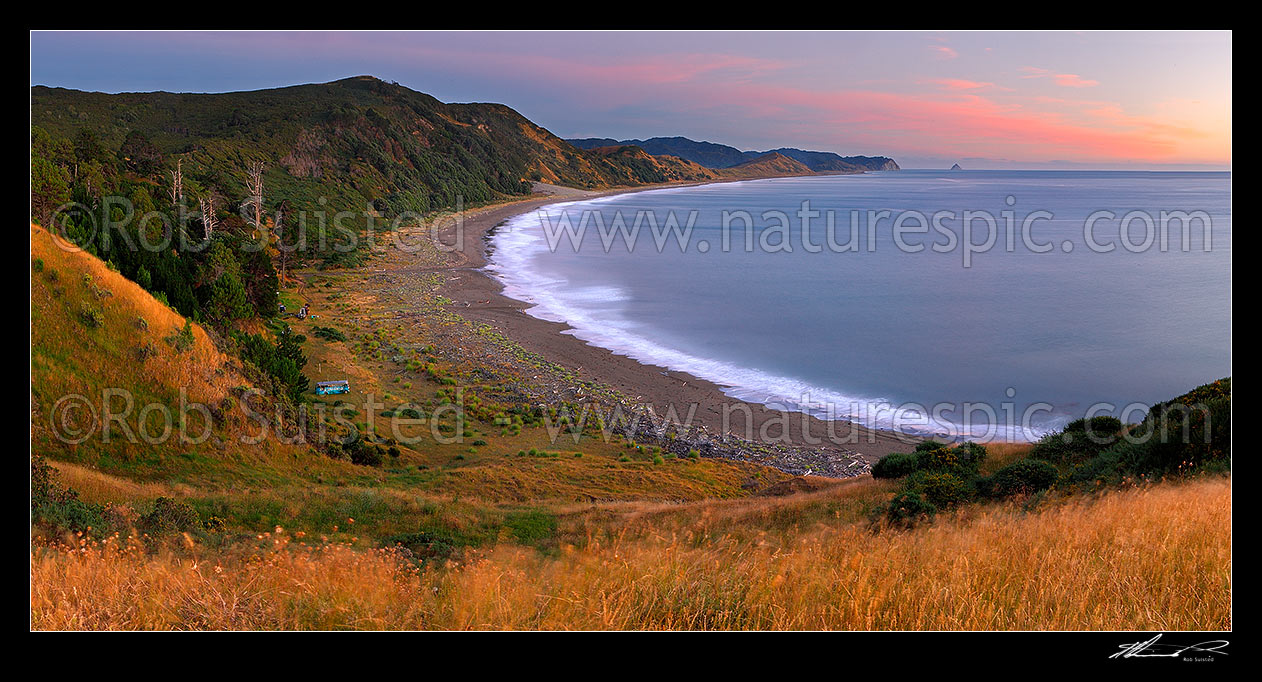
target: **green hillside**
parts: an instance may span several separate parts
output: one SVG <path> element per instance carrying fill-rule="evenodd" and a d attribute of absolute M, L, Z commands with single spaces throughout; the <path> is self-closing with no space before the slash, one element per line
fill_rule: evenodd
<path fill-rule="evenodd" d="M 181 162 L 186 197 L 214 193 L 231 199 L 247 196 L 245 183 L 250 163 L 264 164 L 266 213 L 285 203 L 293 217 L 304 211 L 354 211 L 343 224 L 352 229 L 364 228 L 368 210 L 385 219 L 528 194 L 534 181 L 593 188 L 710 177 L 705 170 L 677 159 L 634 158 L 577 149 L 502 104 L 445 104 L 430 96 L 365 75 L 329 83 L 223 94 L 151 93 L 105 94 L 39 86 L 31 88 L 33 138 L 48 140 L 41 148 L 62 148 L 73 152 L 65 158 L 33 158 L 33 169 L 44 163 L 78 175 L 80 163 L 93 157 L 116 155 L 124 173 L 150 182 L 155 197 L 169 191 L 169 173 Z M 311 239 L 329 230 L 310 224 Z"/>
<path fill-rule="evenodd" d="M 565 140 L 577 147 L 587 149 L 630 145 L 640 147 L 650 154 L 673 156 L 688 160 L 710 169 L 727 169 L 746 164 L 768 155 L 777 154 L 801 163 L 814 172 L 832 172 L 851 173 L 899 170 L 899 166 L 893 159 L 886 157 L 850 156 L 844 157 L 832 152 L 810 151 L 784 147 L 763 152 L 755 151 L 742 151 L 731 146 L 704 141 L 697 141 L 677 136 L 617 141 L 609 138 L 583 138 Z"/>

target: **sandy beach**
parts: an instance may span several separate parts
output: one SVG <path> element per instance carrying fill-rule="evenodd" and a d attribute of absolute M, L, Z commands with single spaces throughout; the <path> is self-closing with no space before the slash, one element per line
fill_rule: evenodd
<path fill-rule="evenodd" d="M 447 254 L 447 264 L 424 269 L 459 271 L 461 276 L 447 278 L 441 290 L 460 315 L 474 322 L 490 325 L 527 350 L 574 371 L 576 376 L 608 385 L 634 402 L 651 404 L 659 416 L 673 407 L 678 415 L 686 415 L 695 403 L 694 422 L 702 424 L 713 433 L 728 433 L 758 442 L 791 443 L 796 449 L 813 448 L 818 456 L 846 459 L 858 458 L 869 464 L 889 452 L 909 451 L 916 440 L 892 432 L 868 429 L 846 421 L 827 422 L 799 413 L 787 413 L 728 397 L 720 386 L 689 374 L 642 363 L 562 333 L 569 326 L 534 318 L 525 312 L 528 304 L 504 296 L 501 283 L 485 271 L 491 230 L 513 217 L 551 203 L 605 195 L 655 189 L 655 186 L 596 192 L 540 185 L 531 199 L 466 211 L 463 222 L 463 249 Z M 455 244 L 453 221 L 438 230 L 441 242 Z"/>

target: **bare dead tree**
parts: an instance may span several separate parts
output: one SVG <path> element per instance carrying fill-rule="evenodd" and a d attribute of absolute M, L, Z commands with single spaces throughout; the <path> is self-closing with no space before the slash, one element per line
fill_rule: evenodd
<path fill-rule="evenodd" d="M 283 286 L 286 276 L 286 268 L 288 252 L 283 242 L 283 219 L 284 213 L 287 208 L 287 203 L 282 201 L 275 211 L 274 222 L 274 231 L 276 236 L 278 249 L 280 253 L 281 262 L 280 281 Z"/>
<path fill-rule="evenodd" d="M 206 239 L 210 239 L 218 224 L 214 206 L 214 194 L 212 190 L 204 197 L 199 199 L 199 203 L 201 215 L 201 221 L 203 225 Z"/>
<path fill-rule="evenodd" d="M 170 193 L 172 205 L 179 205 L 183 203 L 182 182 L 182 159 L 177 159 L 177 168 L 170 172 L 172 183 Z"/>
<path fill-rule="evenodd" d="M 248 195 L 241 207 L 253 210 L 251 215 L 246 216 L 247 221 L 254 229 L 256 233 L 263 228 L 263 209 L 264 195 L 263 172 L 264 168 L 262 162 L 254 162 L 248 167 L 246 186 Z"/>

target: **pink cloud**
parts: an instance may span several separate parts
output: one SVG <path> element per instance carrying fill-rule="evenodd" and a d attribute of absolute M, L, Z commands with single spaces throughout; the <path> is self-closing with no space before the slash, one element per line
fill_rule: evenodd
<path fill-rule="evenodd" d="M 954 59 L 958 57 L 958 52 L 949 46 L 941 45 L 931 45 L 930 48 L 938 53 L 938 58 L 944 60 Z"/>
<path fill-rule="evenodd" d="M 919 90 L 893 92 L 901 83 L 873 81 L 830 92 L 785 84 L 778 74 L 793 65 L 783 61 L 710 53 L 691 53 L 647 56 L 634 59 L 580 59 L 550 55 L 443 50 L 417 46 L 407 58 L 439 62 L 457 72 L 491 72 L 526 82 L 546 82 L 562 97 L 576 97 L 611 110 L 626 107 L 697 117 L 731 122 L 734 130 L 742 126 L 758 126 L 786 144 L 806 144 L 796 140 L 817 140 L 816 145 L 844 153 L 924 154 L 1046 160 L 1050 159 L 1184 161 L 1193 141 L 1209 161 L 1230 154 L 1205 143 L 1197 130 L 1154 119 L 1128 115 L 1116 104 L 1019 95 L 994 83 L 955 78 L 922 81 Z M 1086 88 L 1087 79 L 1029 66 L 1025 78 L 1071 78 Z"/>
<path fill-rule="evenodd" d="M 973 81 L 964 79 L 936 79 L 931 82 L 941 86 L 945 89 L 952 90 L 976 90 L 996 87 L 994 83 Z"/>
<path fill-rule="evenodd" d="M 755 77 L 781 68 L 782 64 L 716 55 L 678 55 L 610 64 L 559 64 L 555 58 L 531 58 L 516 64 L 571 81 L 581 81 L 611 104 L 652 102 L 679 111 L 705 113 L 722 110 L 727 118 L 760 120 L 783 131 L 790 120 L 795 134 L 808 138 L 825 139 L 841 134 L 846 141 L 838 151 L 986 156 L 1040 160 L 1072 158 L 1098 160 L 1174 160 L 1183 144 L 1198 137 L 1198 131 L 1126 114 L 1120 107 L 1101 102 L 1076 102 L 1057 98 L 1020 97 L 993 83 L 963 79 L 938 79 L 926 82 L 938 86 L 936 91 L 901 93 L 883 91 L 879 85 L 834 91 L 819 91 L 770 83 Z M 1048 71 L 1028 76 L 1052 78 L 1063 75 Z"/>
<path fill-rule="evenodd" d="M 1076 88 L 1093 87 L 1099 85 L 1099 81 L 1084 78 L 1076 74 L 1059 74 L 1047 69 L 1036 67 L 1023 67 L 1022 71 L 1027 74 L 1021 77 L 1026 79 L 1049 78 L 1059 86 Z"/>
<path fill-rule="evenodd" d="M 1029 108 L 1021 101 L 999 101 L 967 91 L 933 94 L 911 94 L 858 90 L 819 92 L 775 86 L 748 85 L 744 87 L 707 90 L 702 107 L 743 108 L 745 115 L 780 120 L 792 116 L 803 130 L 843 130 L 849 145 L 867 144 L 890 153 L 923 153 L 926 149 L 942 155 L 1015 157 L 1036 160 L 1073 158 L 1096 160 L 1174 160 L 1183 144 L 1203 136 L 1199 131 L 1137 116 L 1127 116 L 1117 107 L 1070 114 Z"/>
<path fill-rule="evenodd" d="M 1064 87 L 1074 87 L 1078 88 L 1085 87 L 1093 87 L 1099 85 L 1099 82 L 1095 80 L 1085 79 L 1078 75 L 1074 74 L 1059 74 L 1052 77 L 1055 83 Z"/>

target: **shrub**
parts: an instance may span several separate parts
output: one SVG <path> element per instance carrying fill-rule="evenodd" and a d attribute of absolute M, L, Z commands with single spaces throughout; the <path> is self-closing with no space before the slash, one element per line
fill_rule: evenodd
<path fill-rule="evenodd" d="M 930 440 L 919 443 L 912 453 L 894 453 L 883 458 L 873 466 L 872 472 L 873 478 L 901 478 L 918 471 L 929 471 L 952 472 L 963 480 L 976 472 L 986 453 L 984 446 L 969 441 L 951 448 L 942 443 Z"/>
<path fill-rule="evenodd" d="M 921 520 L 931 519 L 937 512 L 935 505 L 923 499 L 920 494 L 914 492 L 906 491 L 896 495 L 886 506 L 886 519 L 894 526 L 911 527 Z"/>
<path fill-rule="evenodd" d="M 349 454 L 351 462 L 356 465 L 367 466 L 380 467 L 383 463 L 382 453 L 378 447 L 369 445 L 362 440 L 357 439 L 348 445 L 344 444 L 343 447 Z"/>
<path fill-rule="evenodd" d="M 46 460 L 42 455 L 34 454 L 31 458 L 30 487 L 31 501 L 32 505 L 38 505 L 54 499 L 60 499 L 66 496 L 70 491 L 60 489 L 56 484 L 56 471 Z"/>
<path fill-rule="evenodd" d="M 181 353 L 191 348 L 195 340 L 190 320 L 186 319 L 183 328 L 172 333 L 166 340 L 176 351 Z"/>
<path fill-rule="evenodd" d="M 926 472 L 917 482 L 917 486 L 927 501 L 939 508 L 950 508 L 969 501 L 972 493 L 972 489 L 967 481 L 951 473 L 945 472 Z"/>
<path fill-rule="evenodd" d="M 1127 474 L 1127 461 L 1133 459 L 1129 451 L 1138 446 L 1127 443 L 1123 443 L 1073 467 L 1066 476 L 1067 481 L 1077 484 L 1086 484 L 1088 488 L 1097 485 L 1113 485 L 1121 483 Z"/>
<path fill-rule="evenodd" d="M 86 326 L 93 329 L 98 328 L 103 324 L 104 318 L 101 311 L 86 304 L 82 304 L 80 312 L 80 320 Z"/>
<path fill-rule="evenodd" d="M 32 509 L 33 520 L 58 531 L 81 531 L 98 537 L 104 534 L 105 519 L 103 507 L 85 502 L 74 497 L 48 501 Z"/>
<path fill-rule="evenodd" d="M 147 341 L 135 349 L 135 356 L 138 362 L 144 363 L 146 361 L 157 354 L 157 347 L 153 342 Z"/>
<path fill-rule="evenodd" d="M 1090 457 L 1077 456 L 1072 460 L 1075 465 L 1067 477 L 1069 481 L 1082 484 L 1117 484 L 1129 477 L 1180 475 L 1205 471 L 1225 472 L 1231 469 L 1231 379 L 1225 378 L 1196 388 L 1177 398 L 1153 406 L 1143 421 L 1108 446 L 1096 448 Z M 1088 428 L 1110 428 L 1119 422 L 1092 423 Z M 1081 429 L 1081 424 L 1076 422 L 1070 425 Z"/>
<path fill-rule="evenodd" d="M 955 448 L 958 456 L 965 465 L 974 470 L 978 469 L 981 463 L 985 460 L 987 453 L 986 449 L 983 445 L 970 441 L 966 441 Z"/>
<path fill-rule="evenodd" d="M 32 523 L 59 532 L 82 532 L 99 537 L 106 533 L 105 510 L 100 505 L 90 504 L 79 500 L 76 490 L 60 487 L 56 481 L 56 471 L 41 455 L 33 455 L 31 459 L 31 471 L 30 486 Z"/>
<path fill-rule="evenodd" d="M 917 450 L 917 461 L 916 465 L 918 470 L 937 471 L 953 471 L 959 468 L 962 463 L 957 451 L 942 446 Z"/>
<path fill-rule="evenodd" d="M 872 467 L 871 474 L 874 478 L 882 479 L 899 478 L 909 475 L 917 469 L 917 455 L 908 453 L 893 453 L 882 458 Z"/>
<path fill-rule="evenodd" d="M 334 328 L 330 327 L 322 327 L 317 325 L 313 329 L 313 335 L 320 338 L 330 341 L 341 342 L 345 342 L 347 338 L 345 334 Z"/>
<path fill-rule="evenodd" d="M 1133 435 L 1136 441 L 1128 447 L 1118 446 L 1126 466 L 1132 473 L 1164 475 L 1195 471 L 1211 463 L 1230 469 L 1231 443 L 1231 410 L 1230 377 L 1199 387 L 1176 399 L 1154 406 Z"/>
<path fill-rule="evenodd" d="M 1104 436 L 1116 434 L 1122 430 L 1123 425 L 1119 418 L 1106 415 L 1099 415 L 1088 419 L 1080 419 L 1067 425 L 1066 430 L 1074 430 L 1092 434 Z"/>
<path fill-rule="evenodd" d="M 1046 435 L 1032 446 L 1029 456 L 1059 464 L 1082 462 L 1113 446 L 1119 440 L 1123 427 L 1121 421 L 1114 417 L 1104 415 L 1086 419 L 1079 419 L 1069 423 L 1059 432 Z"/>
<path fill-rule="evenodd" d="M 385 547 L 395 547 L 406 551 L 410 555 L 421 560 L 445 559 L 453 554 L 457 547 L 457 540 L 453 537 L 430 532 L 421 532 L 400 534 L 386 538 L 382 543 Z"/>
<path fill-rule="evenodd" d="M 186 503 L 181 501 L 166 497 L 160 497 L 155 501 L 153 510 L 141 517 L 141 524 L 147 533 L 154 535 L 171 532 L 182 532 L 194 530 L 202 527 L 202 522 L 196 510 Z"/>
<path fill-rule="evenodd" d="M 1004 497 L 1020 494 L 1032 494 L 1050 488 L 1058 479 L 1058 471 L 1053 465 L 1040 459 L 1025 458 L 1001 469 L 992 476 L 993 486 L 993 494 L 999 497 Z"/>
<path fill-rule="evenodd" d="M 233 332 L 241 358 L 271 378 L 279 392 L 293 402 L 298 402 L 309 388 L 309 378 L 301 372 L 308 362 L 295 335 L 288 325 L 282 325 L 276 330 L 274 342 L 261 335 Z M 191 331 L 186 323 L 191 346 Z"/>

